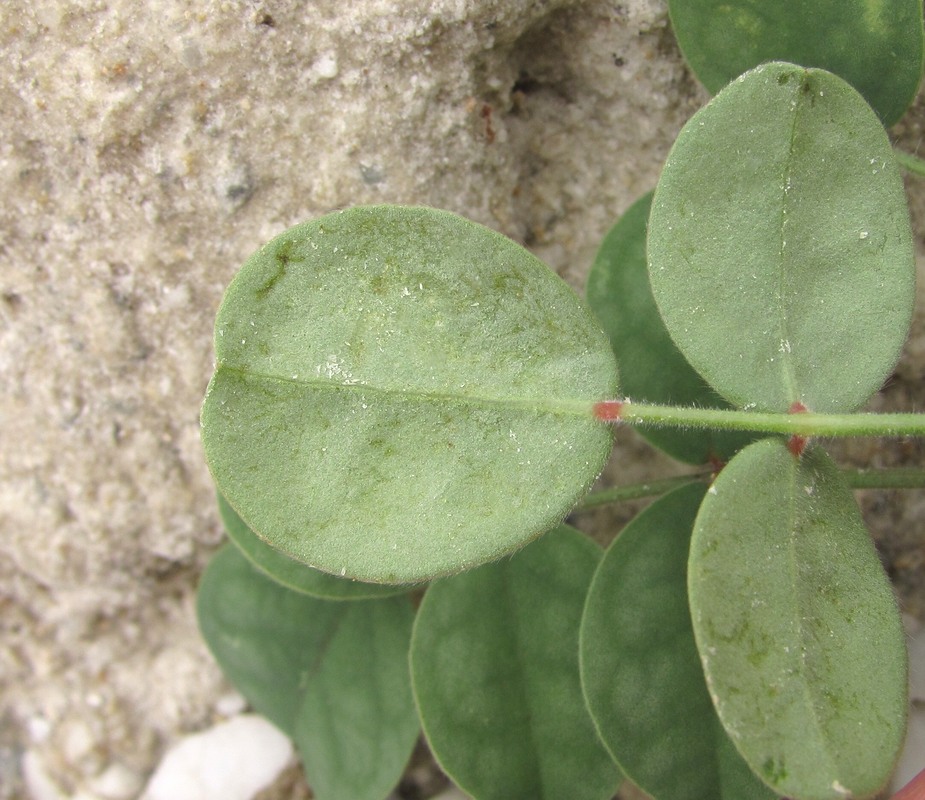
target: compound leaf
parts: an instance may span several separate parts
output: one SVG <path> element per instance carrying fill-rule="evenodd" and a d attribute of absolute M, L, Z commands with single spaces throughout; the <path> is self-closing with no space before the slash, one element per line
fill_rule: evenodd
<path fill-rule="evenodd" d="M 202 411 L 203 448 L 218 489 L 255 533 L 279 550 L 323 571 L 368 581 L 391 583 L 415 582 L 464 569 L 511 552 L 559 522 L 592 483 L 609 455 L 613 432 L 591 415 L 592 404 L 616 393 L 616 368 L 607 338 L 568 286 L 530 253 L 503 236 L 447 212 L 424 208 L 382 206 L 354 208 L 297 226 L 268 243 L 246 263 L 228 288 L 216 320 L 216 367 Z"/>
<path fill-rule="evenodd" d="M 201 632 L 224 673 L 252 705 L 296 741 L 308 780 L 318 800 L 381 800 L 399 780 L 420 731 L 412 697 L 407 662 L 413 616 L 407 597 L 339 603 L 322 600 L 284 588 L 258 570 L 230 543 L 214 556 L 202 578 L 196 603 Z"/>
<path fill-rule="evenodd" d="M 562 525 L 511 558 L 431 584 L 418 611 L 411 649 L 412 676 L 417 704 L 430 746 L 445 772 L 476 800 L 509 800 L 513 798 L 605 800 L 613 795 L 620 775 L 598 738 L 582 700 L 578 664 L 578 630 L 585 594 L 600 556 L 600 548 L 575 530 Z"/>
<path fill-rule="evenodd" d="M 701 505 L 693 534 L 688 573 L 690 605 L 697 644 L 713 700 L 724 727 L 752 769 L 775 791 L 798 800 L 832 800 L 873 795 L 888 779 L 904 736 L 907 703 L 905 642 L 899 614 L 888 581 L 850 491 L 833 462 L 821 449 L 811 447 L 797 460 L 782 440 L 766 439 L 745 448 L 723 469 Z"/>
<path fill-rule="evenodd" d="M 408 591 L 411 587 L 366 583 L 330 575 L 303 564 L 270 546 L 254 534 L 220 494 L 218 500 L 219 510 L 227 535 L 251 563 L 276 582 L 289 589 L 325 599 L 337 600 L 368 599 L 393 595 Z"/>
<path fill-rule="evenodd" d="M 769 60 L 786 61 L 828 70 L 854 86 L 877 111 L 884 124 L 891 125 L 901 117 L 914 98 L 921 78 L 923 63 L 923 16 L 921 0 L 814 0 L 810 2 L 768 2 L 764 0 L 668 0 L 673 29 L 686 60 L 706 88 L 714 94 L 738 75 Z"/>
<path fill-rule="evenodd" d="M 688 363 L 670 338 L 651 293 L 646 262 L 646 229 L 652 197 L 651 192 L 636 201 L 606 235 L 596 256 L 587 282 L 587 301 L 609 336 L 618 364 L 622 393 L 633 400 L 676 405 L 724 408 L 729 407 Z M 638 427 L 638 431 L 649 441 L 675 458 L 689 463 L 702 464 L 713 461 L 724 461 L 754 438 L 746 434 L 705 430 L 678 430 Z"/>
<path fill-rule="evenodd" d="M 872 110 L 850 86 L 832 74 L 776 62 L 759 67 L 729 85 L 685 125 L 670 154 L 655 193 L 649 222 L 648 253 L 652 290 L 669 333 L 692 366 L 737 407 L 784 412 L 797 402 L 814 411 L 835 412 L 856 409 L 880 386 L 897 360 L 911 317 L 914 283 L 912 240 L 903 185 L 886 134 Z"/>
<path fill-rule="evenodd" d="M 696 647 L 688 609 L 686 571 L 691 531 L 706 486 L 691 483 L 660 498 L 634 519 L 607 550 L 593 578 L 582 620 L 580 639 L 582 687 L 600 736 L 628 778 L 656 800 L 772 800 L 777 796 L 755 777 L 730 742 L 712 707 Z"/>

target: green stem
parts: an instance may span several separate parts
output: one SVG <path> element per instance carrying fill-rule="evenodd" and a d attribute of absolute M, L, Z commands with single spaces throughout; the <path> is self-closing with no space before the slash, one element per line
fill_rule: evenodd
<path fill-rule="evenodd" d="M 623 502 L 650 497 L 659 496 L 679 487 L 695 481 L 707 481 L 713 473 L 708 471 L 637 484 L 613 487 L 593 492 L 586 496 L 575 510 L 580 511 L 586 511 L 604 505 Z"/>
<path fill-rule="evenodd" d="M 584 512 L 607 504 L 625 502 L 638 499 L 660 496 L 674 489 L 695 481 L 709 481 L 714 473 L 710 470 L 643 483 L 612 487 L 590 493 L 573 511 Z M 862 469 L 845 468 L 840 471 L 852 489 L 925 489 L 925 469 L 900 467 L 880 469 Z"/>
<path fill-rule="evenodd" d="M 914 436 L 925 437 L 925 414 L 902 413 L 892 414 L 857 413 L 853 414 L 829 414 L 809 412 L 797 413 L 775 413 L 654 405 L 625 401 L 619 404 L 618 421 L 660 427 L 705 428 L 750 431 L 809 437 L 895 437 Z"/>
<path fill-rule="evenodd" d="M 899 164 L 909 172 L 921 176 L 925 176 L 925 159 L 916 156 L 894 148 L 894 156 Z"/>
<path fill-rule="evenodd" d="M 897 467 L 895 468 L 873 469 L 846 469 L 842 471 L 852 489 L 918 489 L 925 488 L 925 469 L 910 467 Z"/>

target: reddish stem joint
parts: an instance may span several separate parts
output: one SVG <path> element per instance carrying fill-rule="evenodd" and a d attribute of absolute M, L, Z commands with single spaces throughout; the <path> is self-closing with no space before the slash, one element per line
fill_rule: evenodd
<path fill-rule="evenodd" d="M 805 449 L 808 442 L 808 437 L 794 434 L 790 438 L 787 445 L 788 449 L 795 458 L 800 458 Z M 806 413 L 808 410 L 805 405 L 798 401 L 793 402 L 787 412 L 793 414 Z"/>
<path fill-rule="evenodd" d="M 916 777 L 895 795 L 893 796 L 892 800 L 925 800 L 925 770 L 921 770 Z"/>
<path fill-rule="evenodd" d="M 623 402 L 618 400 L 608 400 L 595 403 L 593 409 L 594 416 L 599 420 L 605 422 L 615 422 L 620 420 L 621 413 Z"/>

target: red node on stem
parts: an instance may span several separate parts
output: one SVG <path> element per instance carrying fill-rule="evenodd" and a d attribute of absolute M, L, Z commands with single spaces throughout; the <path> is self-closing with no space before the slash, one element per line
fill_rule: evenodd
<path fill-rule="evenodd" d="M 711 451 L 709 455 L 706 463 L 710 466 L 712 474 L 712 479 L 716 478 L 725 466 L 727 462 L 723 460 L 717 455 Z"/>
<path fill-rule="evenodd" d="M 921 770 L 916 777 L 895 795 L 893 796 L 892 800 L 925 800 L 925 770 Z"/>
<path fill-rule="evenodd" d="M 792 435 L 788 442 L 788 449 L 795 458 L 799 458 L 804 451 L 808 442 L 808 437 L 797 435 Z M 808 410 L 804 404 L 799 401 L 794 401 L 788 410 L 788 413 L 793 414 L 806 413 Z"/>
<path fill-rule="evenodd" d="M 594 416 L 599 420 L 605 422 L 614 422 L 619 420 L 623 404 L 621 401 L 615 400 L 596 402 L 593 408 Z"/>
<path fill-rule="evenodd" d="M 795 458 L 799 458 L 805 449 L 808 441 L 807 437 L 796 435 L 792 435 L 788 441 L 787 448 Z"/>

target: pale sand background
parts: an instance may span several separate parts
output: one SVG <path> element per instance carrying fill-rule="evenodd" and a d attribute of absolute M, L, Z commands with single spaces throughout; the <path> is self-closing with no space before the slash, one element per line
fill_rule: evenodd
<path fill-rule="evenodd" d="M 383 201 L 428 204 L 455 210 L 525 243 L 575 286 L 580 288 L 598 242 L 615 217 L 656 182 L 660 164 L 680 126 L 707 97 L 681 63 L 661 0 L 277 0 L 238 2 L 6 0 L 0 9 L 0 361 L 0 800 L 22 796 L 17 764 L 26 750 L 36 754 L 65 793 L 74 794 L 115 763 L 143 779 L 171 741 L 218 718 L 217 701 L 228 690 L 196 631 L 192 605 L 197 576 L 221 537 L 198 437 L 198 411 L 212 364 L 212 321 L 224 286 L 247 255 L 286 226 L 339 207 Z M 923 618 L 923 496 L 909 493 L 900 504 L 884 493 L 868 495 L 868 519 L 890 532 L 884 546 L 908 608 Z M 881 408 L 925 408 L 925 305 L 920 300 L 914 337 Z M 636 480 L 660 465 L 628 435 L 618 480 Z M 922 104 L 896 131 L 908 151 L 922 145 Z M 922 445 L 904 444 L 879 452 L 879 461 L 923 463 Z M 925 180 L 909 179 L 917 231 L 925 231 Z"/>

